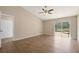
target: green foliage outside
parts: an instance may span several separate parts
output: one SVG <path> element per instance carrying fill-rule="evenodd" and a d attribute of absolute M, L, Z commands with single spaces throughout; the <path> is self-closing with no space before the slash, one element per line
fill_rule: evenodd
<path fill-rule="evenodd" d="M 69 23 L 67 22 L 63 22 L 61 26 L 61 23 L 57 23 L 55 26 L 55 31 L 58 32 L 62 32 L 60 31 L 65 32 L 69 32 Z M 62 31 L 61 29 L 62 27 Z"/>

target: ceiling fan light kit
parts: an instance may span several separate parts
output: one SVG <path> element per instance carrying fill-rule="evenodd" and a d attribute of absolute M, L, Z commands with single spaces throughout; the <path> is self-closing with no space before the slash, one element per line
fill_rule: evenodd
<path fill-rule="evenodd" d="M 46 17 L 48 15 L 48 11 L 47 13 L 43 13 Z"/>
<path fill-rule="evenodd" d="M 49 15 L 47 14 L 53 14 L 51 12 L 55 9 L 50 9 L 48 10 L 46 5 L 43 9 L 42 7 L 42 12 L 39 13 L 41 13 L 45 16 Z"/>

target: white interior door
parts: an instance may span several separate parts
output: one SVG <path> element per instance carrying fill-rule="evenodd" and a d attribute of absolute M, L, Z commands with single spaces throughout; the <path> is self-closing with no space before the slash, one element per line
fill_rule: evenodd
<path fill-rule="evenodd" d="M 3 33 L 2 31 L 2 37 L 4 38 L 13 37 L 13 21 L 11 20 L 2 20 L 1 26 L 2 28 Z"/>
<path fill-rule="evenodd" d="M 3 38 L 8 38 L 13 37 L 13 31 L 14 33 L 13 29 L 14 21 L 12 17 L 11 16 L 3 15 L 2 14 L 1 21 L 1 28 L 0 37 Z"/>

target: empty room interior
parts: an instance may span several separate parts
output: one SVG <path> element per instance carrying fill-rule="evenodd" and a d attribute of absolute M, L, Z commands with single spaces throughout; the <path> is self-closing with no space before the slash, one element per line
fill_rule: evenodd
<path fill-rule="evenodd" d="M 79 7 L 77 6 L 0 6 L 0 53 L 79 53 Z"/>

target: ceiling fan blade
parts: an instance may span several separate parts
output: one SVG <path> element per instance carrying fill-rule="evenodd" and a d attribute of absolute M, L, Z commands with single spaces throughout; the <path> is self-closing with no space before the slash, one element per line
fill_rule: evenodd
<path fill-rule="evenodd" d="M 47 14 L 51 14 L 53 13 L 49 13 Z"/>
<path fill-rule="evenodd" d="M 44 11 L 43 7 L 42 10 Z"/>
<path fill-rule="evenodd" d="M 55 9 L 52 9 L 48 10 L 48 12 L 50 12 L 54 10 Z"/>

